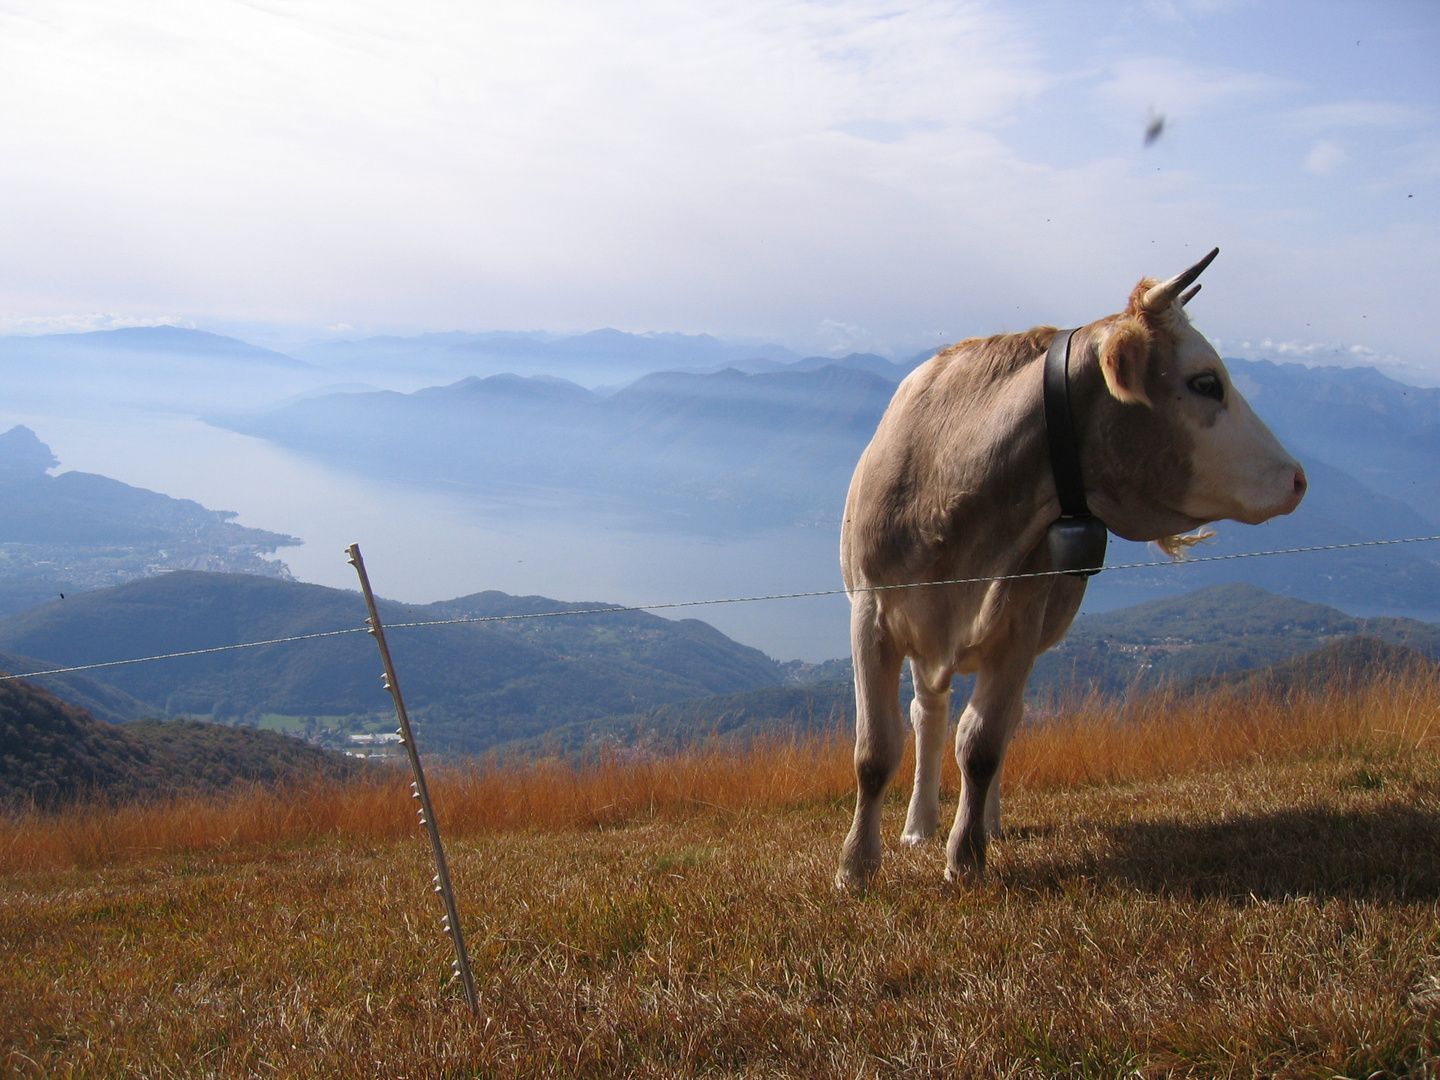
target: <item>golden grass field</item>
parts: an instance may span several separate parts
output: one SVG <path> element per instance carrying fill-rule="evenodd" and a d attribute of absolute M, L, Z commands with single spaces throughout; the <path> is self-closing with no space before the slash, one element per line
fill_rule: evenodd
<path fill-rule="evenodd" d="M 719 1077 L 1426 1077 L 1440 1075 L 1440 780 L 1439 679 L 1418 676 L 1281 701 L 1225 693 L 1194 702 L 1154 696 L 1117 709 L 1085 705 L 1021 732 L 1006 768 L 1006 835 L 992 847 L 989 879 L 969 890 L 944 884 L 941 842 L 914 850 L 898 845 L 908 773 L 891 799 L 886 868 L 866 895 L 837 893 L 830 883 L 850 809 L 849 745 L 839 738 L 645 761 L 451 771 L 433 779 L 483 1008 L 474 1018 L 453 984 L 428 857 L 404 781 L 114 809 L 92 806 L 0 820 L 0 1069 L 13 1076 L 202 1077 L 714 1076 Z"/>

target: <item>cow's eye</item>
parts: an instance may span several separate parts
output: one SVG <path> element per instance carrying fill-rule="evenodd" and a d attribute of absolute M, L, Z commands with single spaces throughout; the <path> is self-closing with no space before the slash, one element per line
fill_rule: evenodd
<path fill-rule="evenodd" d="M 1191 378 L 1188 383 L 1189 388 L 1197 394 L 1220 402 L 1224 400 L 1225 393 L 1223 383 L 1215 372 L 1205 372 Z"/>

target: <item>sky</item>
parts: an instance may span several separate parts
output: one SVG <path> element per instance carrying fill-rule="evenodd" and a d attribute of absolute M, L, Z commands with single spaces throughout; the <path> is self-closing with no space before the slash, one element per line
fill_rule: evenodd
<path fill-rule="evenodd" d="M 126 0 L 0 0 L 0 334 L 176 322 L 268 342 L 364 333 L 502 329 L 676 331 L 781 342 L 801 351 L 906 353 L 944 341 L 1042 324 L 1076 325 L 1117 310 L 1140 275 L 1169 276 L 1219 245 L 1193 316 L 1225 353 L 1381 365 L 1421 381 L 1440 381 L 1440 349 L 1426 317 L 1440 289 L 1440 12 L 1434 2 L 1116 2 L 906 3 L 875 0 L 379 3 L 368 0 Z M 1147 147 L 1146 126 L 1163 116 L 1163 132 Z"/>

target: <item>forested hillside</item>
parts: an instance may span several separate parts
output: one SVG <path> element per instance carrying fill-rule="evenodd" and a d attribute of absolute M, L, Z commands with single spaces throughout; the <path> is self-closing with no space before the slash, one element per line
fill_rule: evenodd
<path fill-rule="evenodd" d="M 1081 616 L 1061 644 L 1038 659 L 1026 689 L 1029 706 L 1041 714 L 1094 697 L 1113 702 L 1166 688 L 1188 696 L 1225 687 L 1241 687 L 1283 694 L 1297 687 L 1355 690 L 1378 677 L 1426 673 L 1440 660 L 1440 626 L 1396 618 L 1357 619 L 1337 610 L 1238 584 L 1207 588 L 1184 597 L 1151 602 L 1121 611 Z M 557 726 L 543 735 L 504 746 L 504 753 L 520 757 L 555 754 L 584 757 L 607 752 L 665 753 L 713 739 L 743 744 L 756 738 L 801 736 L 854 726 L 854 692 L 849 660 L 816 666 L 814 681 L 800 668 L 791 677 L 799 685 L 712 696 L 657 706 L 646 710 Z M 955 678 L 951 713 L 963 711 L 974 685 L 973 676 Z M 911 695 L 908 667 L 901 676 L 901 706 L 907 708 Z"/>
<path fill-rule="evenodd" d="M 23 680 L 0 681 L 0 807 L 31 805 L 50 808 L 74 799 L 94 797 L 113 801 L 191 793 L 214 793 L 241 783 L 301 782 L 319 777 L 339 780 L 358 776 L 367 768 L 355 760 L 276 733 L 191 721 L 142 721 L 118 726 L 104 723 Z"/>
<path fill-rule="evenodd" d="M 609 747 L 665 748 L 713 736 L 739 738 L 827 729 L 853 720 L 850 660 L 780 664 L 697 620 L 672 621 L 637 611 L 409 628 L 405 623 L 583 610 L 603 605 L 488 592 L 427 605 L 380 602 L 406 695 L 427 751 L 469 755 L 504 745 L 506 753 L 526 755 Z M 1252 671 L 1364 636 L 1407 654 L 1440 660 L 1440 626 L 1401 618 L 1355 618 L 1338 610 L 1235 583 L 1108 613 L 1080 616 L 1063 642 L 1037 660 L 1027 695 L 1037 707 L 1096 694 L 1108 698 Z M 0 648 L 25 651 L 0 660 L 21 672 L 360 627 L 365 613 L 358 593 L 247 576 L 179 572 L 76 596 L 0 620 Z M 116 722 L 160 714 L 281 727 L 318 736 L 389 726 L 391 703 L 380 685 L 378 656 L 363 632 L 50 677 L 56 694 Z M 1316 661 L 1377 664 L 1360 650 Z M 974 678 L 955 679 L 955 708 L 964 707 Z M 901 696 L 908 700 L 908 669 Z"/>
<path fill-rule="evenodd" d="M 390 639 L 408 702 L 431 750 L 476 753 L 498 742 L 539 733 L 562 723 L 706 695 L 778 685 L 780 666 L 757 650 L 742 646 L 699 620 L 670 621 L 638 611 L 544 619 L 391 630 Z M 361 627 L 364 605 L 358 593 L 254 576 L 177 572 L 75 596 L 0 620 L 0 647 L 66 666 Z M 255 723 L 270 714 L 288 717 L 385 717 L 392 706 L 380 683 L 376 646 L 363 632 L 107 669 L 95 673 L 143 703 L 170 714 Z M 380 604 L 386 624 L 607 606 L 483 593 L 433 605 Z"/>
<path fill-rule="evenodd" d="M 117 687 L 102 681 L 107 672 L 102 669 L 94 673 L 101 678 L 91 678 L 86 673 L 76 672 L 37 676 L 26 680 L 32 684 L 48 691 L 68 704 L 83 710 L 100 720 L 113 724 L 155 717 L 163 711 L 141 701 Z M 12 675 L 32 673 L 63 666 L 54 662 L 0 651 L 0 673 Z"/>
<path fill-rule="evenodd" d="M 1111 696 L 1161 685 L 1262 667 L 1355 635 L 1364 635 L 1415 650 L 1432 659 L 1440 659 L 1440 626 L 1403 618 L 1355 618 L 1335 608 L 1270 593 L 1253 585 L 1237 583 L 1203 589 L 1184 596 L 1152 601 L 1128 609 L 1079 617 L 1057 647 L 1038 658 L 1029 686 L 1031 696 L 1038 698 L 1095 693 Z"/>

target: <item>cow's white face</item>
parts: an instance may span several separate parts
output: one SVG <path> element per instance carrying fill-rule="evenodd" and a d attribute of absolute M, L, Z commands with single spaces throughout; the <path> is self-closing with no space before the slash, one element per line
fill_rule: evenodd
<path fill-rule="evenodd" d="M 1199 332 L 1182 319 L 1179 338 L 1170 369 L 1157 372 L 1164 397 L 1154 401 L 1156 409 L 1182 428 L 1191 445 L 1191 479 L 1176 511 L 1201 522 L 1227 518 L 1253 525 L 1295 510 L 1305 493 L 1306 481 L 1302 467 L 1282 446 L 1237 390 L 1217 352 Z"/>
<path fill-rule="evenodd" d="M 1156 319 L 1165 329 L 1150 328 L 1131 314 L 1096 324 L 1095 343 L 1104 383 L 1087 438 L 1092 465 L 1084 469 L 1092 509 L 1117 534 L 1132 540 L 1156 540 L 1223 518 L 1254 525 L 1297 508 L 1307 486 L 1303 470 L 1256 415 L 1235 387 L 1216 350 L 1189 323 L 1179 305 Z"/>

